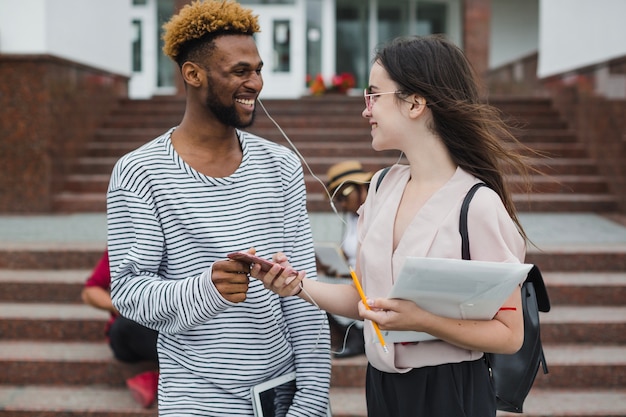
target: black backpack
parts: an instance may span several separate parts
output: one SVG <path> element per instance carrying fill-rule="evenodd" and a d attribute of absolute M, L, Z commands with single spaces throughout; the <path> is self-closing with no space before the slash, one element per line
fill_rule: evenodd
<path fill-rule="evenodd" d="M 539 311 L 546 312 L 550 311 L 550 303 L 547 291 L 540 271 L 536 265 L 533 266 L 521 288 L 524 323 L 524 342 L 519 351 L 512 355 L 502 354 L 484 353 L 490 370 L 497 398 L 497 409 L 517 413 L 522 413 L 523 404 L 533 384 L 541 363 L 545 375 L 548 371 L 540 337 Z M 467 225 L 467 214 L 470 202 L 477 189 L 487 184 L 477 183 L 469 190 L 463 202 L 460 217 L 460 232 L 462 239 L 462 258 L 470 261 L 469 241 Z"/>

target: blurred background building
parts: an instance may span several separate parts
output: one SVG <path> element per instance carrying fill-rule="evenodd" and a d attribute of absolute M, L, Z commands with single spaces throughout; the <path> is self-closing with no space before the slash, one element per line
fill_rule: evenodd
<path fill-rule="evenodd" d="M 299 100 L 320 92 L 311 88 L 311 80 L 321 80 L 321 93 L 335 92 L 333 78 L 349 79 L 343 96 L 359 96 L 366 85 L 374 47 L 398 35 L 439 33 L 445 35 L 462 47 L 483 82 L 485 99 L 501 96 L 549 98 L 549 104 L 592 156 L 603 162 L 598 167 L 611 183 L 611 191 L 626 212 L 626 163 L 626 24 L 626 0 L 240 0 L 259 16 L 262 31 L 255 36 L 264 62 L 262 100 Z M 120 133 L 135 133 L 140 144 L 139 128 L 153 127 L 148 136 L 159 130 L 150 125 L 154 120 L 177 123 L 184 93 L 178 70 L 161 51 L 161 26 L 173 13 L 192 0 L 0 0 L 0 167 L 0 212 L 49 212 L 69 210 L 66 202 L 74 193 L 87 192 L 81 199 L 98 199 L 100 206 L 111 161 L 104 160 L 102 146 L 112 146 L 113 141 L 130 143 Z M 78 173 L 76 167 L 101 164 L 97 187 L 87 183 L 86 172 Z M 129 122 L 129 102 L 143 101 L 153 101 L 151 110 L 137 109 L 134 122 Z M 345 115 L 341 126 L 361 126 L 360 109 Z M 149 112 L 164 112 L 168 107 L 174 110 L 170 120 Z M 91 209 L 86 202 L 73 206 L 73 211 Z M 107 128 L 113 137 L 103 137 L 103 129 Z M 364 131 L 362 139 L 367 142 L 369 135 Z"/>
<path fill-rule="evenodd" d="M 329 82 L 334 74 L 348 73 L 353 75 L 359 90 L 366 84 L 373 49 L 379 44 L 399 35 L 443 33 L 466 50 L 476 69 L 483 75 L 508 65 L 517 65 L 516 81 L 520 81 L 524 75 L 520 65 L 526 58 L 538 56 L 535 75 L 541 79 L 554 76 L 569 77 L 574 70 L 596 65 L 597 76 L 603 79 L 596 88 L 608 95 L 626 97 L 624 77 L 612 77 L 606 63 L 626 56 L 626 26 L 622 23 L 626 12 L 626 2 L 621 0 L 275 0 L 240 0 L 258 14 L 262 30 L 257 36 L 258 45 L 266 66 L 264 70 L 265 87 L 263 98 L 296 98 L 308 93 L 306 79 L 320 74 Z M 0 0 L 0 54 L 47 55 L 69 60 L 128 78 L 128 94 L 132 99 L 177 93 L 177 69 L 161 52 L 161 26 L 175 11 L 190 0 Z"/>

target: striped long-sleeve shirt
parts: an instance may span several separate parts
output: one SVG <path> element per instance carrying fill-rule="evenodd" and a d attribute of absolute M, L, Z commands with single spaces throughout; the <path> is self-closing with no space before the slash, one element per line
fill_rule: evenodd
<path fill-rule="evenodd" d="M 308 216 L 302 166 L 294 153 L 286 148 L 245 132 L 238 132 L 243 154 L 241 165 L 232 175 L 222 178 L 208 177 L 194 170 L 176 153 L 171 142 L 172 130 L 121 158 L 113 169 L 107 197 L 108 235 L 113 302 L 123 315 L 159 332 L 158 348 L 160 365 L 159 414 L 182 416 L 251 416 L 250 386 L 291 371 L 296 371 L 298 390 L 288 416 L 323 416 L 327 407 L 330 375 L 329 337 L 324 313 L 297 297 L 280 297 L 264 288 L 261 282 L 251 278 L 246 301 L 233 304 L 220 296 L 211 280 L 211 266 L 214 261 L 226 258 L 227 253 L 255 247 L 258 255 L 267 258 L 277 251 L 285 252 L 295 270 L 305 270 L 309 278 L 315 277 L 315 258 Z"/>

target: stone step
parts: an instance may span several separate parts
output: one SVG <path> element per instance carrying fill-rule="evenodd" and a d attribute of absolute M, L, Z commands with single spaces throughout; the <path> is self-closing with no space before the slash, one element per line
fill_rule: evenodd
<path fill-rule="evenodd" d="M 88 192 L 75 193 L 69 192 L 62 192 L 55 195 L 52 202 L 52 208 L 55 213 L 97 213 L 106 212 L 106 196 L 100 192 L 96 193 Z"/>
<path fill-rule="evenodd" d="M 599 303 L 595 305 L 565 305 L 555 304 L 551 297 L 552 309 L 547 313 L 540 313 L 541 331 L 542 341 L 546 344 L 558 344 L 568 343 L 574 345 L 588 344 L 609 345 L 621 344 L 626 345 L 626 307 L 622 304 L 618 306 L 604 306 Z M 548 287 L 548 295 L 552 297 L 552 287 Z"/>
<path fill-rule="evenodd" d="M 305 158 L 309 156 L 328 157 L 340 157 L 344 159 L 366 157 L 383 157 L 398 156 L 398 151 L 377 151 L 372 148 L 370 141 L 343 141 L 337 140 L 333 142 L 319 142 L 312 143 L 300 142 L 296 145 L 299 151 Z M 107 139 L 95 140 L 87 144 L 87 150 L 86 157 L 107 157 L 118 158 L 140 146 L 144 142 L 129 140 L 123 140 L 114 136 Z M 574 143 L 557 143 L 534 143 L 532 149 L 545 157 L 554 158 L 587 158 L 587 152 L 582 144 Z M 512 149 L 516 149 L 530 156 L 536 156 L 532 150 L 509 145 Z M 285 140 L 279 143 L 290 146 Z"/>
<path fill-rule="evenodd" d="M 22 386 L 6 385 L 0 387 L 0 417 L 42 417 L 44 412 L 46 417 L 157 417 L 157 406 L 153 405 L 150 409 L 143 409 L 133 401 L 128 391 L 124 388 L 96 386 L 79 387 L 71 386 L 46 386 L 42 385 Z M 524 404 L 524 416 L 531 417 L 621 417 L 626 416 L 626 390 L 621 389 L 557 390 L 533 388 Z M 361 388 L 331 388 L 330 397 L 333 417 L 366 417 L 365 393 Z M 521 415 L 499 411 L 497 417 L 511 417 Z"/>
<path fill-rule="evenodd" d="M 585 194 L 608 194 L 608 187 L 603 176 L 595 175 L 577 175 L 541 176 L 535 175 L 532 180 L 533 192 L 541 194 L 548 193 L 574 194 L 578 193 Z M 101 193 L 105 194 L 108 188 L 110 177 L 108 174 L 81 174 L 72 174 L 66 178 L 64 189 L 69 193 Z M 317 178 L 310 174 L 305 174 L 305 181 L 308 194 L 321 193 L 325 193 L 325 186 L 319 181 L 320 179 L 324 184 L 328 181 L 326 175 L 315 174 Z M 523 192 L 524 185 L 518 176 L 511 176 L 506 179 L 514 192 Z"/>
<path fill-rule="evenodd" d="M 545 129 L 550 129 L 559 130 L 568 128 L 568 123 L 561 119 L 557 111 L 547 111 L 539 114 L 525 115 L 518 114 L 505 117 L 505 120 L 511 125 L 524 130 Z"/>
<path fill-rule="evenodd" d="M 552 271 L 571 272 L 589 271 L 604 272 L 617 272 L 626 270 L 626 245 L 619 243 L 614 243 L 587 245 L 575 242 L 571 245 L 557 245 L 543 244 L 540 249 L 531 247 L 527 250 L 526 262 L 537 265 L 541 268 L 542 272 Z"/>
<path fill-rule="evenodd" d="M 537 169 L 545 175 L 548 181 L 551 176 L 568 175 L 597 175 L 597 164 L 590 158 L 561 158 L 554 160 L 549 160 L 545 158 L 529 158 L 528 162 L 529 166 Z M 119 158 L 110 156 L 86 157 L 77 158 L 73 165 L 75 173 L 86 174 L 97 174 L 110 175 L 115 164 Z M 306 163 L 303 168 L 306 173 L 321 176 L 325 175 L 329 167 L 336 163 L 346 159 L 340 156 L 304 156 Z M 398 163 L 400 159 L 400 154 L 388 153 L 384 155 L 362 156 L 353 156 L 360 161 L 365 170 L 375 170 Z"/>
<path fill-rule="evenodd" d="M 619 387 L 626 387 L 626 345 L 610 345 L 604 346 L 575 344 L 549 344 L 544 342 L 543 346 L 549 370 L 549 374 L 544 374 L 540 369 L 537 375 L 533 387 L 547 389 L 578 389 L 590 387 L 612 389 Z M 365 380 L 365 373 L 367 362 L 365 356 L 349 358 L 333 361 L 333 376 L 332 385 L 336 387 L 343 386 L 353 386 Z"/>
<path fill-rule="evenodd" d="M 13 341 L 1 340 L 0 345 L 0 364 L 3 370 L 2 385 L 79 385 L 102 384 L 117 386 L 123 386 L 125 380 L 141 370 L 149 369 L 150 365 L 144 364 L 129 366 L 114 359 L 108 346 L 103 342 L 77 342 Z M 589 387 L 606 389 L 626 386 L 626 345 L 591 345 L 543 344 L 549 370 L 549 374 L 538 373 L 533 387 L 556 389 L 577 389 Z M 332 387 L 349 387 L 356 388 L 364 386 L 367 359 L 363 356 L 337 360 L 333 359 L 331 382 Z"/>
<path fill-rule="evenodd" d="M 552 193 L 548 195 L 541 196 L 512 195 L 518 211 L 545 212 L 557 213 L 562 212 L 583 213 L 587 212 L 608 213 L 614 212 L 618 207 L 616 197 L 606 194 L 572 194 Z M 59 213 L 98 213 L 106 211 L 106 197 L 104 192 L 77 192 L 65 191 L 54 196 L 53 200 L 54 212 Z M 307 196 L 307 207 L 310 212 L 331 212 L 326 195 L 321 193 L 312 193 Z"/>
<path fill-rule="evenodd" d="M 0 244 L 0 269 L 27 269 L 50 270 L 64 270 L 69 268 L 78 269 L 89 269 L 94 267 L 101 257 L 106 246 L 106 241 L 101 242 L 73 242 L 69 243 L 53 242 L 48 243 L 26 242 L 19 242 L 8 244 Z"/>
<path fill-rule="evenodd" d="M 521 195 L 513 194 L 513 201 L 518 211 L 541 212 L 576 212 L 583 213 L 587 212 L 606 213 L 618 211 L 618 206 L 617 197 L 610 194 L 577 194 L 547 193 L 541 194 Z"/>
<path fill-rule="evenodd" d="M 138 403 L 134 401 L 129 391 L 124 387 L 114 387 L 98 385 L 82 386 L 57 386 L 35 385 L 20 386 L 2 384 L 0 388 L 0 417 L 153 417 L 157 416 L 157 406 L 153 405 L 150 409 L 144 409 Z"/>
<path fill-rule="evenodd" d="M 0 362 L 3 366 L 3 385 L 105 385 L 123 387 L 126 379 L 140 372 L 153 369 L 155 365 L 148 363 L 126 364 L 114 359 L 107 343 L 101 337 L 101 341 L 64 341 L 60 342 L 19 340 L 13 341 L 0 341 Z"/>
<path fill-rule="evenodd" d="M 545 282 L 548 288 L 550 300 L 553 305 L 586 305 L 593 304 L 601 306 L 623 306 L 626 299 L 626 272 L 548 272 L 542 274 Z"/>
<path fill-rule="evenodd" d="M 598 389 L 594 388 L 571 390 L 532 388 L 524 403 L 523 414 L 498 411 L 497 417 L 512 417 L 522 415 L 528 417 L 614 417 L 626 417 L 626 390 L 622 387 L 616 387 L 611 389 Z"/>
<path fill-rule="evenodd" d="M 11 303 L 67 303 L 71 304 L 82 303 L 80 296 L 85 281 L 91 273 L 91 269 L 38 270 L 34 269 L 0 269 L 0 302 Z M 626 272 L 547 272 L 542 275 L 547 286 L 552 305 L 585 306 L 623 306 L 626 299 Z"/>
<path fill-rule="evenodd" d="M 344 109 L 357 110 L 363 110 L 364 102 L 361 93 L 357 92 L 355 96 L 339 96 L 305 97 L 293 100 L 288 99 L 282 100 L 269 99 L 265 100 L 261 99 L 256 113 L 264 114 L 263 106 L 271 114 L 296 114 L 304 112 L 325 112 L 331 114 Z M 538 114 L 557 114 L 549 98 L 526 98 L 520 99 L 508 96 L 495 99 L 489 99 L 490 104 L 498 108 L 505 114 L 533 115 Z M 120 107 L 111 114 L 127 114 L 132 112 L 143 113 L 178 113 L 182 115 L 185 107 L 185 100 L 177 97 L 172 97 L 167 99 L 157 98 L 145 100 L 120 100 Z"/>
<path fill-rule="evenodd" d="M 608 194 L 606 181 L 601 175 L 562 175 L 548 176 L 532 175 L 531 180 L 534 194 Z M 317 178 L 310 174 L 305 174 L 305 182 L 307 189 L 307 193 L 325 193 L 325 185 L 328 179 L 325 174 L 316 174 Z M 506 176 L 507 184 L 511 187 L 511 191 L 515 193 L 523 193 L 525 187 L 522 179 L 518 176 Z M 94 186 L 97 184 L 95 180 L 102 180 L 102 178 L 93 178 Z M 90 178 L 85 177 L 81 179 L 86 183 Z M 97 186 L 101 187 L 101 183 Z"/>
<path fill-rule="evenodd" d="M 105 338 L 104 331 L 105 325 L 109 318 L 109 314 L 105 311 L 96 309 L 81 302 L 71 303 L 36 302 L 24 303 L 1 302 L 2 310 L 0 314 L 0 332 L 3 340 L 58 341 L 80 341 L 101 342 Z"/>
<path fill-rule="evenodd" d="M 337 112 L 332 112 L 327 109 L 313 109 L 300 113 L 270 113 L 271 119 L 266 114 L 258 112 L 252 127 L 263 127 L 274 126 L 276 122 L 283 127 L 295 127 L 314 126 L 329 121 L 328 126 L 351 126 L 368 125 L 367 119 L 362 116 L 363 104 L 345 111 Z M 567 129 L 568 127 L 557 111 L 553 110 L 548 110 L 529 112 L 505 113 L 504 118 L 516 131 L 520 130 L 525 131 L 540 129 Z M 130 123 L 132 119 L 139 120 L 143 117 L 154 118 L 160 114 L 131 113 L 125 114 L 123 120 Z M 171 113 L 166 115 L 159 115 L 168 117 L 173 126 L 179 122 L 175 118 L 180 116 Z"/>
<path fill-rule="evenodd" d="M 325 114 L 308 112 L 306 113 L 293 114 L 274 117 L 273 121 L 267 117 L 259 116 L 254 121 L 253 128 L 270 128 L 275 127 L 274 121 L 283 127 L 284 128 L 312 128 L 322 125 L 328 128 L 336 128 L 348 126 L 361 126 L 369 130 L 369 126 L 367 120 L 361 117 L 359 113 L 350 115 L 340 112 L 330 114 L 326 113 Z M 131 113 L 129 114 L 118 114 L 111 118 L 102 125 L 102 128 L 114 128 L 116 129 L 153 127 L 166 129 L 178 125 L 181 121 L 180 114 Z M 552 123 L 549 118 L 545 120 L 537 119 L 532 121 L 536 123 L 538 128 L 552 127 Z M 562 128 L 566 126 L 560 126 L 557 128 Z"/>
<path fill-rule="evenodd" d="M 39 341 L 2 341 L 0 343 L 0 362 L 3 366 L 3 372 L 0 381 L 0 386 L 7 385 L 103 385 L 115 387 L 123 387 L 126 379 L 140 372 L 153 369 L 153 365 L 149 363 L 129 364 L 123 363 L 113 358 L 110 348 L 104 341 L 94 342 L 75 342 L 67 341 L 61 342 Z M 361 377 L 364 373 L 365 360 L 364 356 L 362 361 L 351 366 L 333 366 L 333 381 L 345 381 L 345 377 L 335 376 L 339 372 L 353 373 Z M 361 388 L 364 384 L 364 380 L 350 380 L 349 388 Z"/>
<path fill-rule="evenodd" d="M 360 141 L 362 142 L 347 141 L 343 142 L 338 140 L 334 142 L 298 143 L 297 147 L 299 151 L 305 158 L 309 156 L 316 156 L 341 157 L 344 159 L 366 157 L 391 157 L 399 155 L 397 151 L 377 151 L 372 148 L 370 142 Z M 113 138 L 109 141 L 94 141 L 88 144 L 88 150 L 87 157 L 105 157 L 118 158 L 131 151 L 137 148 L 140 144 L 130 141 L 126 142 L 120 141 L 116 138 Z M 573 156 L 577 155 L 576 150 L 566 151 Z M 553 150 L 560 145 L 557 144 Z M 286 140 L 283 144 L 287 145 Z"/>
<path fill-rule="evenodd" d="M 268 99 L 260 98 L 260 102 L 270 111 L 277 111 L 282 113 L 297 112 L 313 108 L 322 110 L 330 107 L 334 110 L 338 108 L 363 106 L 362 92 L 358 90 L 353 93 L 346 95 L 334 95 L 312 96 L 295 99 Z M 529 113 L 549 111 L 553 111 L 552 100 L 548 97 L 522 96 L 489 96 L 488 103 L 508 113 Z M 184 97 L 170 96 L 157 96 L 150 99 L 124 99 L 120 100 L 120 109 L 136 109 L 142 111 L 165 109 L 169 108 L 175 111 L 184 111 L 185 101 Z"/>
<path fill-rule="evenodd" d="M 285 133 L 296 145 L 300 144 L 335 143 L 344 141 L 364 143 L 371 146 L 370 127 L 358 125 L 354 126 L 345 125 L 344 127 L 328 128 L 321 124 L 314 128 L 304 128 L 282 127 Z M 95 132 L 94 143 L 125 142 L 136 148 L 161 135 L 174 125 L 164 127 L 132 127 L 120 129 L 116 128 L 100 128 Z M 541 129 L 535 129 L 521 132 L 517 137 L 521 142 L 532 147 L 540 147 L 547 143 L 551 143 L 564 145 L 581 146 L 576 140 L 574 132 L 567 130 Z M 252 126 L 247 131 L 285 145 L 287 141 L 281 132 L 274 126 L 264 128 Z"/>
<path fill-rule="evenodd" d="M 81 302 L 81 292 L 85 281 L 91 272 L 90 269 L 79 270 L 67 269 L 58 271 L 36 270 L 22 270 L 0 269 L 0 302 L 39 302 L 43 301 L 57 303 L 76 303 Z"/>
<path fill-rule="evenodd" d="M 363 142 L 371 142 L 371 135 L 369 126 L 362 126 L 356 125 L 352 127 L 347 127 L 327 128 L 322 124 L 315 128 L 307 128 L 289 127 L 281 126 L 285 135 L 293 142 L 297 144 L 305 142 L 331 142 L 337 140 Z M 558 129 L 538 129 L 520 132 L 517 137 L 520 142 L 532 147 L 534 143 L 554 142 L 561 143 L 576 143 L 576 136 L 570 131 Z M 257 135 L 281 144 L 286 140 L 282 133 L 275 127 L 252 127 L 247 130 Z"/>
<path fill-rule="evenodd" d="M 574 242 L 570 244 L 554 243 L 541 244 L 541 248 L 528 247 L 526 262 L 536 264 L 545 272 L 551 271 L 572 272 L 588 271 L 609 272 L 626 271 L 626 244 L 620 241 L 604 243 L 590 240 L 591 244 L 587 245 L 583 242 Z M 54 242 L 48 243 L 19 242 L 6 244 L 0 243 L 0 269 L 33 269 L 62 270 L 70 268 L 77 269 L 87 269 L 92 268 L 100 258 L 107 242 L 89 242 L 67 243 Z"/>
<path fill-rule="evenodd" d="M 361 116 L 362 109 L 360 105 L 358 109 L 339 109 L 335 112 L 311 110 L 297 113 L 272 115 L 272 120 L 264 114 L 257 113 L 252 129 L 274 127 L 276 122 L 284 129 L 315 127 L 322 125 L 328 128 L 343 127 L 347 125 L 369 127 L 367 120 Z M 127 112 L 116 112 L 101 125 L 105 128 L 157 127 L 167 129 L 180 123 L 182 114 L 178 112 L 144 112 L 131 111 Z M 562 129 L 567 129 L 567 123 L 560 119 L 556 111 L 537 114 L 513 116 L 506 117 L 512 125 L 518 126 L 524 130 L 545 129 L 557 130 Z"/>
<path fill-rule="evenodd" d="M 614 212 L 618 209 L 617 198 L 611 195 L 605 194 L 569 194 L 554 193 L 542 195 L 513 195 L 513 200 L 518 211 L 543 212 L 547 212 L 556 213 L 560 212 L 581 213 L 593 212 L 598 213 L 609 213 Z M 307 196 L 307 207 L 310 212 L 330 212 L 331 210 L 325 194 L 318 193 Z"/>
<path fill-rule="evenodd" d="M 78 302 L 72 303 L 62 303 L 47 301 L 21 303 L 6 301 L 0 303 L 0 334 L 4 340 L 18 340 L 22 339 L 33 340 L 62 341 L 98 341 L 102 339 L 104 327 L 109 318 L 109 314 Z M 626 344 L 626 308 L 622 304 L 615 306 L 606 306 L 599 303 L 593 304 L 564 305 L 556 303 L 551 298 L 552 310 L 548 313 L 542 313 L 541 320 L 542 325 L 541 329 L 543 341 L 553 343 L 571 343 Z M 552 286 L 547 290 L 552 296 Z M 593 303 L 590 293 L 588 303 Z"/>
<path fill-rule="evenodd" d="M 544 344 L 544 351 L 549 369 L 549 373 L 544 375 L 540 369 L 533 386 L 539 388 L 553 388 L 582 389 L 590 387 L 599 388 L 607 388 L 626 387 L 626 346 L 622 345 L 608 346 L 586 345 L 556 345 Z"/>

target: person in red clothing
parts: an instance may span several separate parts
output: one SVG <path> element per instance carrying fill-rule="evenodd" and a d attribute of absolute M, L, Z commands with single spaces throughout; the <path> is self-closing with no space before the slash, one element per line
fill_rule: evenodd
<path fill-rule="evenodd" d="M 101 310 L 109 311 L 111 316 L 105 327 L 105 334 L 115 358 L 126 363 L 135 363 L 147 361 L 154 362 L 158 367 L 158 357 L 156 347 L 158 332 L 141 325 L 120 315 L 112 303 L 110 293 L 110 286 L 111 278 L 109 266 L 108 251 L 105 250 L 104 254 L 88 278 L 82 291 L 82 298 L 85 303 Z M 126 383 L 134 398 L 144 407 L 149 408 L 156 399 L 158 384 L 158 371 L 147 371 L 128 379 Z"/>

